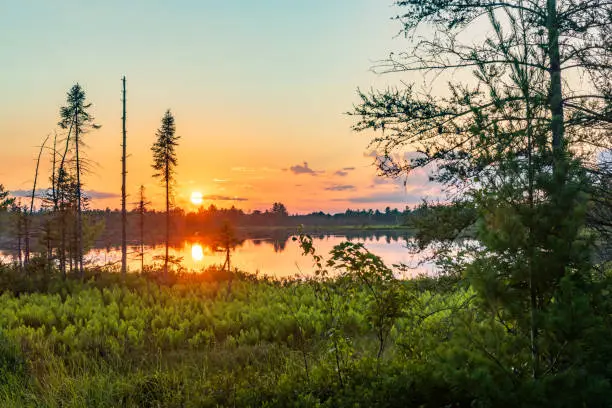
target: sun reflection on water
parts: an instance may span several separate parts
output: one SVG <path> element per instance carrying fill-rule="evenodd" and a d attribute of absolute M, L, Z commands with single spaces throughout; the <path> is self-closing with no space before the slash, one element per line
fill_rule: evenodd
<path fill-rule="evenodd" d="M 245 239 L 231 251 L 231 265 L 248 273 L 255 273 L 259 271 L 262 275 L 281 277 L 293 276 L 297 274 L 309 276 L 314 273 L 310 258 L 304 257 L 297 243 L 289 238 L 279 242 L 269 239 Z M 313 244 L 321 254 L 327 254 L 335 246 L 348 239 L 364 243 L 371 252 L 381 257 L 388 266 L 402 263 L 411 266 L 410 271 L 398 272 L 398 276 L 415 276 L 420 273 L 434 273 L 435 267 L 425 259 L 429 254 L 412 254 L 406 249 L 408 240 L 404 237 L 381 234 L 380 237 L 361 237 L 357 238 L 333 235 L 314 237 Z M 207 241 L 205 237 L 196 237 L 192 240 L 183 240 L 179 245 L 169 248 L 169 255 L 182 259 L 181 265 L 187 270 L 198 272 L 212 266 L 222 266 L 226 260 L 225 251 L 216 251 Z M 121 262 L 121 251 L 119 247 L 95 248 L 86 253 L 86 261 L 94 265 L 114 265 Z M 160 259 L 164 259 L 165 249 L 163 245 L 145 246 L 144 261 L 146 265 L 156 265 L 161 268 Z M 4 250 L 0 247 L 0 263 L 15 262 L 16 256 L 15 251 Z M 140 270 L 140 258 L 132 257 L 129 260 L 129 270 Z M 420 261 L 426 261 L 421 266 Z M 134 251 L 141 250 L 137 247 Z"/>
<path fill-rule="evenodd" d="M 202 261 L 204 258 L 204 254 L 203 249 L 201 245 L 197 243 L 193 243 L 195 244 L 192 244 L 191 251 L 192 259 L 197 262 Z"/>

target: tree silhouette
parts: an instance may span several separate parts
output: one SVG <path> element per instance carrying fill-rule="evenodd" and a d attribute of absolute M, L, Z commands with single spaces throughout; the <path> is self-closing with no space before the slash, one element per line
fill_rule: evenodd
<path fill-rule="evenodd" d="M 10 198 L 9 196 L 9 192 L 4 190 L 5 189 L 4 185 L 0 184 L 0 211 L 4 211 L 8 209 L 10 205 L 14 203 L 14 198 Z"/>
<path fill-rule="evenodd" d="M 165 248 L 164 277 L 168 275 L 169 245 L 170 213 L 172 190 L 174 181 L 175 169 L 177 165 L 177 158 L 175 149 L 178 144 L 177 142 L 180 137 L 175 135 L 175 121 L 173 116 L 168 109 L 162 119 L 160 128 L 156 132 L 157 139 L 152 147 L 153 157 L 153 163 L 152 167 L 156 171 L 153 176 L 161 181 L 165 188 L 166 214 L 165 237 Z"/>
<path fill-rule="evenodd" d="M 279 202 L 275 202 L 276 203 L 273 203 L 272 211 L 271 209 L 272 214 L 278 217 L 287 217 L 288 213 L 287 209 L 284 204 L 283 204 Z"/>
<path fill-rule="evenodd" d="M 144 185 L 141 185 L 139 191 L 139 201 L 137 202 L 136 209 L 139 215 L 140 239 L 140 248 L 141 268 L 141 272 L 145 271 L 144 270 L 144 216 L 147 211 L 147 207 L 151 204 L 145 197 L 145 189 Z"/>
<path fill-rule="evenodd" d="M 445 182 L 448 178 L 469 179 L 486 170 L 495 158 L 478 154 L 470 166 L 466 166 L 474 151 L 482 152 L 486 149 L 514 149 L 514 140 L 496 143 L 491 139 L 483 141 L 478 132 L 471 132 L 475 126 L 488 132 L 518 124 L 526 130 L 528 107 L 531 127 L 546 128 L 549 145 L 556 159 L 562 161 L 566 146 L 584 151 L 581 159 L 595 167 L 596 152 L 611 144 L 612 100 L 612 59 L 608 51 L 611 30 L 607 18 L 612 12 L 612 4 L 599 0 L 581 2 L 569 0 L 508 0 L 502 1 L 482 0 L 402 0 L 394 2 L 407 11 L 398 16 L 407 37 L 412 39 L 407 52 L 391 54 L 389 58 L 378 63 L 374 70 L 381 73 L 416 72 L 438 74 L 463 71 L 476 81 L 451 79 L 448 96 L 419 95 L 413 85 L 379 92 L 361 93 L 362 102 L 353 112 L 361 117 L 355 129 L 384 129 L 384 135 L 373 140 L 381 155 L 378 164 L 382 172 L 389 175 L 398 175 L 433 162 L 443 164 L 439 180 Z M 473 43 L 460 37 L 461 33 L 488 23 L 490 31 Z M 421 155 L 409 157 L 394 155 L 403 146 L 413 146 Z M 414 35 L 418 27 L 431 27 L 430 36 Z M 578 86 L 572 86 L 571 77 L 585 78 Z M 530 81 L 527 94 L 524 86 L 528 77 Z"/>
<path fill-rule="evenodd" d="M 29 263 L 30 253 L 30 224 L 32 220 L 36 191 L 40 162 L 43 150 L 44 149 L 49 138 L 48 135 L 43 142 L 40 148 L 36 164 L 35 173 L 30 203 L 29 210 L 25 215 L 25 248 L 24 265 L 27 265 Z"/>
<path fill-rule="evenodd" d="M 410 42 L 407 52 L 391 55 L 375 68 L 380 72 L 433 73 L 437 77 L 452 72 L 448 93 L 443 96 L 417 91 L 415 85 L 360 94 L 362 101 L 352 113 L 359 117 L 355 130 L 377 129 L 383 133 L 372 142 L 379 155 L 376 162 L 382 174 L 400 177 L 419 167 L 434 166 L 433 179 L 444 184 L 457 202 L 454 208 L 469 217 L 450 217 L 466 221 L 465 226 L 442 224 L 433 217 L 424 226 L 425 231 L 439 232 L 438 238 L 453 238 L 478 219 L 478 237 L 483 247 L 471 251 L 474 261 L 467 264 L 468 275 L 497 321 L 517 327 L 516 335 L 526 337 L 531 355 L 530 372 L 533 379 L 545 374 L 552 375 L 563 370 L 557 360 L 564 350 L 559 348 L 564 334 L 553 323 L 554 298 L 560 294 L 562 281 L 571 274 L 587 280 L 589 247 L 579 233 L 584 224 L 585 199 L 596 184 L 585 179 L 584 168 L 593 174 L 598 174 L 600 151 L 611 149 L 612 99 L 612 58 L 609 52 L 611 3 L 597 0 L 580 2 L 571 0 L 400 0 L 395 3 L 406 11 L 398 17 Z M 464 33 L 487 24 L 490 29 L 476 39 L 463 37 Z M 579 86 L 571 86 L 573 76 L 584 78 Z M 470 78 L 457 75 L 456 71 L 466 71 Z M 413 151 L 402 151 L 408 145 Z"/>
<path fill-rule="evenodd" d="M 77 82 L 69 91 L 67 95 L 67 105 L 60 108 L 60 122 L 57 124 L 63 129 L 68 129 L 64 154 L 63 153 L 58 173 L 58 185 L 61 187 L 67 180 L 69 176 L 65 166 L 68 160 L 68 154 L 73 153 L 72 161 L 74 165 L 74 172 L 76 204 L 76 252 L 77 268 L 81 276 L 84 277 L 83 260 L 83 231 L 82 208 L 83 199 L 82 186 L 82 172 L 84 168 L 82 154 L 83 141 L 82 136 L 87 133 L 92 129 L 97 129 L 101 127 L 94 123 L 94 117 L 87 111 L 91 107 L 91 103 L 86 103 L 85 96 L 85 92 Z"/>
<path fill-rule="evenodd" d="M 126 199 L 126 195 L 127 155 L 126 114 L 126 79 L 123 75 L 122 82 L 122 157 L 122 186 L 121 190 L 122 214 L 122 252 L 121 271 L 124 277 L 127 272 L 127 220 Z"/>

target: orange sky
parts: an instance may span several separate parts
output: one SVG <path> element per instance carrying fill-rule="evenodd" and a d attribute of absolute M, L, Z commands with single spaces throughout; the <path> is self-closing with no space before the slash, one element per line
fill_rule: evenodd
<path fill-rule="evenodd" d="M 176 204 L 192 210 L 188 198 L 194 190 L 212 198 L 203 203 L 226 207 L 233 205 L 246 210 L 270 208 L 274 201 L 283 201 L 291 213 L 315 211 L 343 211 L 348 208 L 402 207 L 420 202 L 420 197 L 437 194 L 422 172 L 407 182 L 377 179 L 367 145 L 371 135 L 353 133 L 350 129 L 353 120 L 345 114 L 356 101 L 356 88 L 383 88 L 398 78 L 380 77 L 368 71 L 373 61 L 402 46 L 402 39 L 393 38 L 400 27 L 389 18 L 397 11 L 381 0 L 312 1 L 308 6 L 277 0 L 263 1 L 256 6 L 246 0 L 221 5 L 214 1 L 130 2 L 129 6 L 117 1 L 85 3 L 72 0 L 55 5 L 42 1 L 14 2 L 0 16 L 1 49 L 4 61 L 0 69 L 0 142 L 0 182 L 12 191 L 31 189 L 38 144 L 55 129 L 67 90 L 78 81 L 84 88 L 101 129 L 87 135 L 87 155 L 95 164 L 84 180 L 87 191 L 93 191 L 92 207 L 120 207 L 121 75 L 128 76 L 128 201 L 135 201 L 139 186 L 143 184 L 157 207 L 162 201 L 162 190 L 152 176 L 150 147 L 164 111 L 169 107 L 175 116 L 179 140 L 176 197 Z M 41 187 L 48 185 L 49 165 L 47 157 L 41 168 Z"/>

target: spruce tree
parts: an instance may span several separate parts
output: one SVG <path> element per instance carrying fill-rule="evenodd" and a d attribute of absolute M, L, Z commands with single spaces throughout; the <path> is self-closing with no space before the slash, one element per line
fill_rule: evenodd
<path fill-rule="evenodd" d="M 84 147 L 83 136 L 91 130 L 100 128 L 100 126 L 94 123 L 94 118 L 89 112 L 92 103 L 86 103 L 85 92 L 77 82 L 69 91 L 67 95 L 67 105 L 60 109 L 60 121 L 58 124 L 63 130 L 68 130 L 65 147 L 58 172 L 58 184 L 61 188 L 66 182 L 69 177 L 69 170 L 72 170 L 75 184 L 76 231 L 76 253 L 77 269 L 82 277 L 84 277 L 83 260 L 83 226 L 82 211 L 83 209 L 82 174 L 85 167 L 84 164 L 82 148 Z M 73 164 L 72 169 L 67 169 L 65 164 Z"/>
<path fill-rule="evenodd" d="M 165 248 L 164 271 L 164 277 L 167 277 L 168 271 L 169 250 L 170 228 L 170 212 L 175 172 L 177 164 L 176 146 L 180 137 L 175 135 L 175 120 L 169 109 L 167 110 L 162 119 L 160 128 L 156 132 L 157 139 L 152 147 L 154 176 L 160 180 L 165 189 L 165 211 L 166 215 L 165 230 Z"/>

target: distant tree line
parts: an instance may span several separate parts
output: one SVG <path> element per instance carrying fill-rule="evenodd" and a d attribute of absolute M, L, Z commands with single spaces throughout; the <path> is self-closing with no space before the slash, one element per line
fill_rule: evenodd
<path fill-rule="evenodd" d="M 387 207 L 382 211 L 376 209 L 348 210 L 337 213 L 331 213 L 320 211 L 303 214 L 289 214 L 283 203 L 274 203 L 272 207 L 264 211 L 258 210 L 246 212 L 233 206 L 229 208 L 219 208 L 214 205 L 200 207 L 197 211 L 187 212 L 177 206 L 169 211 L 169 243 L 180 242 L 186 235 L 211 234 L 219 232 L 225 222 L 236 228 L 256 231 L 241 233 L 241 237 L 257 235 L 256 229 L 282 228 L 294 231 L 300 226 L 322 229 L 340 227 L 367 227 L 378 228 L 407 226 L 412 218 L 422 213 L 423 209 L 411 209 L 407 207 L 403 210 Z M 127 240 L 130 245 L 152 245 L 166 240 L 166 212 L 148 208 L 149 204 L 143 194 L 136 206 L 127 215 Z M 97 225 L 96 236 L 92 238 L 96 246 L 116 246 L 121 241 L 122 217 L 121 209 L 107 210 L 89 209 L 84 212 L 88 225 Z M 50 210 L 45 207 L 33 212 L 31 219 L 33 231 L 42 231 Z M 14 251 L 18 250 L 13 234 L 0 234 L 0 246 Z M 0 220 L 4 219 L 7 224 L 9 218 L 17 215 L 7 212 L 4 216 L 0 214 Z M 38 243 L 40 233 L 36 232 L 33 236 Z M 91 247 L 92 241 L 86 247 Z M 145 247 L 141 246 L 140 253 Z"/>
<path fill-rule="evenodd" d="M 296 231 L 299 226 L 326 228 L 341 227 L 394 227 L 406 225 L 413 211 L 407 208 L 402 211 L 388 207 L 383 211 L 371 209 L 367 210 L 352 210 L 348 209 L 344 212 L 332 214 L 321 211 L 307 214 L 290 215 L 282 203 L 276 203 L 269 209 L 264 211 L 258 210 L 246 212 L 233 206 L 229 208 L 219 208 L 213 205 L 206 208 L 202 207 L 193 212 L 186 212 L 180 208 L 175 208 L 170 211 L 171 217 L 170 229 L 172 234 L 171 242 L 182 239 L 187 235 L 217 233 L 225 222 L 238 229 L 279 228 L 288 228 Z M 128 214 L 128 241 L 135 242 L 138 238 L 141 222 L 144 226 L 145 236 L 150 240 L 159 242 L 164 231 L 165 213 L 154 210 L 147 210 L 142 213 L 139 209 L 135 209 Z M 116 243 L 120 233 L 121 221 L 121 214 L 119 210 L 90 210 L 91 217 L 104 223 L 106 227 L 99 240 Z"/>

